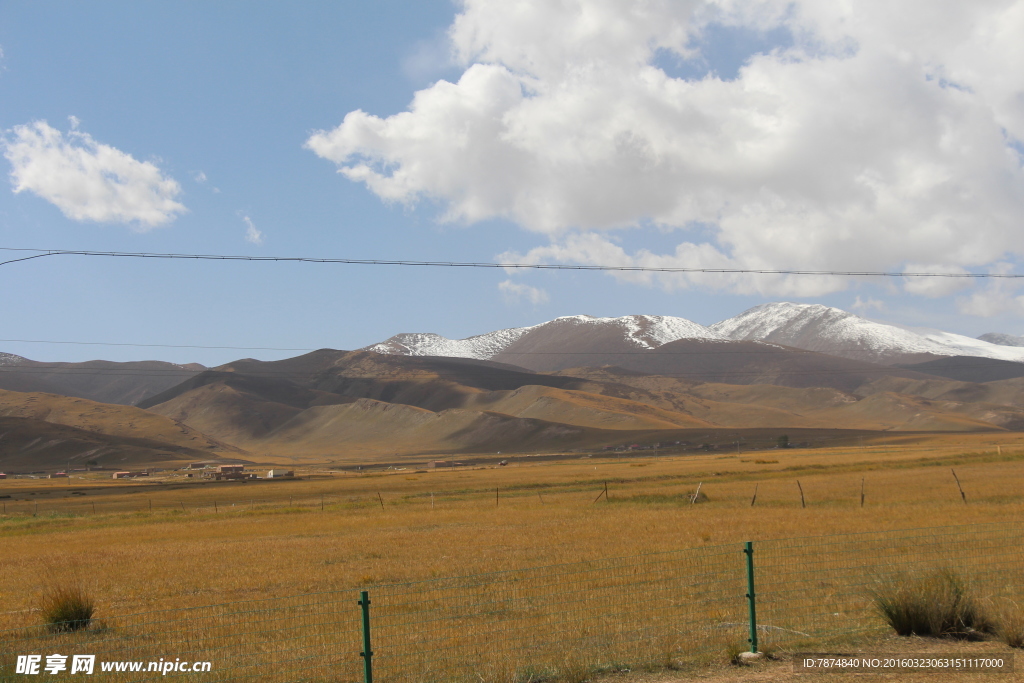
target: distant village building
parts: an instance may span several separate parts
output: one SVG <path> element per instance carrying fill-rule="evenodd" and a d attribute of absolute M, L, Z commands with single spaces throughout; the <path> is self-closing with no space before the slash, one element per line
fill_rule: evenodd
<path fill-rule="evenodd" d="M 244 472 L 236 471 L 231 471 L 227 472 L 215 472 L 204 474 L 204 478 L 210 478 L 216 480 L 238 480 L 250 478 L 250 475 L 245 474 Z"/>
<path fill-rule="evenodd" d="M 4 473 L 0 472 L 0 479 L 6 479 L 7 477 L 8 476 Z"/>
<path fill-rule="evenodd" d="M 203 469 L 207 466 L 206 463 L 203 463 L 200 462 L 196 463 L 191 463 L 190 462 L 189 469 Z"/>
<path fill-rule="evenodd" d="M 464 465 L 464 463 L 455 461 L 444 461 L 439 460 L 428 462 L 427 469 L 433 469 L 454 468 L 455 466 L 459 466 Z"/>
<path fill-rule="evenodd" d="M 48 478 L 52 479 L 55 478 L 67 478 L 68 476 L 66 472 L 58 472 L 48 475 Z"/>
<path fill-rule="evenodd" d="M 231 465 L 218 465 L 214 471 L 204 473 L 204 478 L 211 478 L 217 480 L 238 480 L 256 478 L 256 474 L 248 474 L 244 473 L 244 465 L 236 464 Z"/>
<path fill-rule="evenodd" d="M 290 478 L 294 477 L 294 472 L 290 470 L 277 469 L 273 469 L 268 471 L 266 478 L 270 479 L 279 478 Z"/>
<path fill-rule="evenodd" d="M 149 471 L 121 471 L 113 473 L 112 477 L 113 479 L 132 478 L 138 477 L 149 476 Z"/>

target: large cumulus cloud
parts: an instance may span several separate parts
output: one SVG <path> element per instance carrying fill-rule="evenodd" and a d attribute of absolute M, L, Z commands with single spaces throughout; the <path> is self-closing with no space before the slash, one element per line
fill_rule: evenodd
<path fill-rule="evenodd" d="M 445 206 L 444 219 L 471 223 L 497 217 L 510 219 L 544 239 L 522 259 L 692 267 L 892 269 L 923 262 L 945 270 L 980 268 L 1020 255 L 1024 191 L 1021 151 L 1024 129 L 1024 0 L 886 2 L 865 0 L 843 3 L 760 1 L 467 0 L 449 32 L 454 52 L 466 68 L 457 83 L 442 81 L 416 93 L 407 110 L 384 118 L 353 110 L 336 128 L 311 135 L 306 146 L 384 199 L 411 204 L 427 197 Z M 713 71 L 695 76 L 673 66 L 705 63 L 706 36 L 725 27 L 763 34 L 782 31 L 790 40 L 749 56 L 735 77 Z M 720 277 L 673 275 L 658 278 L 665 287 L 704 285 L 735 291 L 810 295 L 846 287 L 846 278 Z M 619 231 L 650 224 L 679 233 L 678 247 L 672 252 L 627 251 L 618 244 Z"/>

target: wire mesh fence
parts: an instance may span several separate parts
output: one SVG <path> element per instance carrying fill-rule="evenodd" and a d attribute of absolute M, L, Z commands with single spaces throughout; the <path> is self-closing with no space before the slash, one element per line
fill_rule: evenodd
<path fill-rule="evenodd" d="M 87 499 L 77 500 L 0 500 L 0 515 L 9 521 L 36 518 L 87 517 L 94 515 L 135 513 L 178 514 L 188 515 L 201 514 L 224 514 L 287 509 L 316 511 L 325 509 L 334 510 L 341 508 L 367 508 L 377 505 L 377 498 L 368 495 L 358 496 L 331 496 L 311 495 L 271 498 L 248 497 L 237 493 L 234 497 L 211 498 L 202 500 L 174 501 L 159 499 L 155 502 L 151 498 L 139 495 L 134 499 L 92 501 Z"/>
<path fill-rule="evenodd" d="M 746 649 L 749 632 L 746 559 L 740 543 L 621 558 L 368 588 L 373 676 L 379 682 L 473 681 L 519 683 L 545 679 L 572 678 L 585 671 L 720 658 L 729 650 Z M 364 674 L 361 606 L 355 590 L 266 599 L 100 619 L 86 630 L 54 634 L 41 627 L 0 631 L 0 680 L 26 680 L 16 672 L 18 655 L 36 654 L 40 672 L 49 655 L 96 655 L 95 671 L 107 680 L 298 681 L 361 681 Z M 1019 599 L 1024 588 L 1024 529 L 1016 522 L 754 542 L 759 639 L 764 646 L 782 648 L 818 644 L 834 637 L 885 631 L 885 626 L 872 607 L 871 588 L 895 574 L 946 569 L 958 571 L 984 596 Z M 210 672 L 165 670 L 168 662 L 211 662 Z M 139 662 L 142 671 L 101 671 L 104 662 Z M 47 678 L 78 680 L 69 667 Z"/>
<path fill-rule="evenodd" d="M 50 680 L 77 680 L 81 676 L 70 673 L 73 655 L 94 655 L 93 675 L 100 675 L 102 680 L 148 680 L 167 679 L 215 681 L 314 681 L 357 680 L 360 672 L 358 654 L 358 605 L 350 592 L 334 592 L 237 602 L 177 610 L 156 611 L 132 615 L 100 618 L 87 629 L 68 632 L 51 632 L 45 627 L 0 631 L 0 680 L 26 680 L 18 674 L 18 655 L 42 655 L 37 671 L 43 675 L 48 655 L 57 654 L 68 658 L 65 669 L 46 675 Z M 209 671 L 181 671 L 183 661 L 189 670 L 197 663 L 210 662 Z M 178 670 L 163 671 L 165 662 L 177 664 Z M 103 671 L 104 664 L 114 664 L 111 671 Z M 117 664 L 127 664 L 122 671 L 116 671 Z"/>
<path fill-rule="evenodd" d="M 872 591 L 901 576 L 917 576 L 940 570 L 951 570 L 971 584 L 973 593 L 984 598 L 1017 599 L 1024 595 L 1024 528 L 1018 523 L 989 524 L 765 541 L 754 543 L 756 549 L 759 634 L 765 643 L 782 645 L 800 638 L 820 638 L 875 631 L 884 632 L 887 628 L 876 612 L 871 597 Z"/>
<path fill-rule="evenodd" d="M 374 666 L 383 681 L 476 680 L 525 681 L 564 676 L 582 669 L 672 662 L 683 651 L 704 652 L 721 646 L 742 632 L 744 578 L 733 547 L 718 547 L 483 575 L 474 577 L 374 588 Z"/>

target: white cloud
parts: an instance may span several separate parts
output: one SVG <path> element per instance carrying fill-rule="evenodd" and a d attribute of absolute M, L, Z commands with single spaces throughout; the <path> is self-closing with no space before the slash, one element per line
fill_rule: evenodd
<path fill-rule="evenodd" d="M 499 283 L 498 288 L 508 303 L 516 303 L 525 300 L 535 305 L 546 303 L 549 299 L 548 293 L 541 289 L 515 282 L 510 279 Z"/>
<path fill-rule="evenodd" d="M 258 246 L 262 245 L 264 240 L 264 236 L 262 232 L 258 230 L 249 216 L 243 216 L 243 219 L 247 226 L 245 237 L 246 241 Z"/>
<path fill-rule="evenodd" d="M 435 80 L 454 66 L 451 44 L 446 35 L 440 33 L 429 40 L 417 41 L 411 48 L 401 64 L 403 73 L 412 81 L 420 82 Z"/>
<path fill-rule="evenodd" d="M 992 317 L 997 315 L 1008 314 L 1019 316 L 1024 315 L 1024 296 L 1015 293 L 1013 288 L 1002 286 L 994 286 L 975 291 L 970 296 L 962 297 L 957 300 L 957 309 L 959 313 L 981 317 Z"/>
<path fill-rule="evenodd" d="M 974 291 L 968 296 L 959 297 L 956 302 L 958 311 L 963 314 L 984 317 L 991 317 L 1003 314 L 1024 315 L 1024 296 L 1018 293 L 1023 284 L 1020 279 L 994 278 L 987 281 L 985 286 Z M 989 272 L 997 274 L 1005 274 L 1014 271 L 1011 263 L 1001 262 L 993 265 Z"/>
<path fill-rule="evenodd" d="M 658 285 L 667 290 L 694 288 L 726 290 L 747 294 L 807 297 L 842 288 L 845 279 L 838 276 L 807 276 L 776 274 L 749 274 L 712 272 L 740 267 L 733 259 L 712 244 L 686 242 L 679 244 L 671 254 L 657 254 L 644 249 L 630 253 L 604 235 L 593 232 L 583 233 L 572 233 L 548 245 L 534 248 L 524 254 L 508 252 L 498 256 L 501 263 L 562 263 L 575 262 L 593 265 L 674 269 L 686 269 L 686 272 L 659 272 L 611 271 L 611 275 L 624 282 Z"/>
<path fill-rule="evenodd" d="M 872 309 L 882 312 L 886 310 L 885 302 L 869 297 L 863 301 L 859 295 L 855 299 L 854 303 L 851 305 L 851 309 L 861 315 L 867 315 Z"/>
<path fill-rule="evenodd" d="M 1024 62 L 1024 0 L 938 1 L 820 3 L 807 0 L 653 0 L 641 4 L 599 0 L 466 0 L 448 35 L 466 70 L 456 83 L 440 81 L 416 93 L 407 111 L 386 117 L 351 111 L 337 128 L 312 134 L 305 146 L 387 201 L 411 204 L 430 198 L 446 208 L 442 219 L 469 223 L 504 217 L 542 236 L 548 244 L 530 254 L 571 262 L 596 263 L 598 258 L 662 266 L 832 270 L 892 270 L 914 261 L 947 269 L 980 267 L 1023 251 L 1018 235 L 1024 206 L 1024 169 L 1014 146 L 1024 140 L 1024 71 L 1006 66 Z M 750 56 L 734 80 L 677 78 L 656 65 L 659 52 L 696 60 L 702 39 L 716 26 L 787 30 L 793 43 Z M 845 288 L 850 278 L 826 277 L 668 275 L 651 277 L 627 276 L 672 288 L 698 285 L 741 292 L 810 296 Z M 670 253 L 626 252 L 606 235 L 647 221 L 679 233 L 679 245 Z M 907 289 L 936 296 L 939 286 L 928 282 Z M 689 230 L 695 222 L 713 227 L 711 236 Z"/>
<path fill-rule="evenodd" d="M 944 297 L 971 286 L 972 282 L 968 278 L 946 277 L 905 277 L 903 283 L 904 291 L 932 298 Z M 904 272 L 933 273 L 966 274 L 967 270 L 957 266 L 929 265 L 910 263 L 905 267 Z"/>
<path fill-rule="evenodd" d="M 204 171 L 198 171 L 193 173 L 193 178 L 196 183 L 203 184 L 207 182 L 208 178 Z"/>
<path fill-rule="evenodd" d="M 187 209 L 175 199 L 181 191 L 177 181 L 163 175 L 157 166 L 149 162 L 141 162 L 114 147 L 96 142 L 91 136 L 78 130 L 79 120 L 70 116 L 71 129 L 66 136 L 43 121 L 16 126 L 4 136 L 2 143 L 4 155 L 13 167 L 10 175 L 14 193 L 29 191 L 54 204 L 70 219 L 81 221 L 113 222 L 130 224 L 136 230 L 143 231 L 169 222 Z"/>

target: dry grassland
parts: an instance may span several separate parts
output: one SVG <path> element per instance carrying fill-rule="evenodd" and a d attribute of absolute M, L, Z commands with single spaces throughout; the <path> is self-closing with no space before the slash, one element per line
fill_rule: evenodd
<path fill-rule="evenodd" d="M 0 517 L 2 583 L 0 589 L 0 629 L 32 624 L 41 568 L 78 572 L 97 601 L 99 616 L 217 603 L 263 596 L 358 588 L 362 586 L 773 538 L 1024 519 L 1024 449 L 966 450 L 958 445 L 773 451 L 754 454 L 620 459 L 586 459 L 451 471 L 321 475 L 294 481 L 189 483 L 179 480 L 114 486 L 110 479 L 0 481 L 8 514 Z M 687 496 L 700 484 L 709 501 L 693 505 Z M 955 467 L 968 498 L 963 504 L 949 468 Z M 797 479 L 806 495 L 806 508 L 801 508 Z M 609 498 L 593 502 L 608 482 Z M 861 480 L 865 483 L 866 503 L 860 508 Z M 85 496 L 68 496 L 68 490 L 84 491 Z M 756 506 L 749 504 L 756 484 Z"/>

